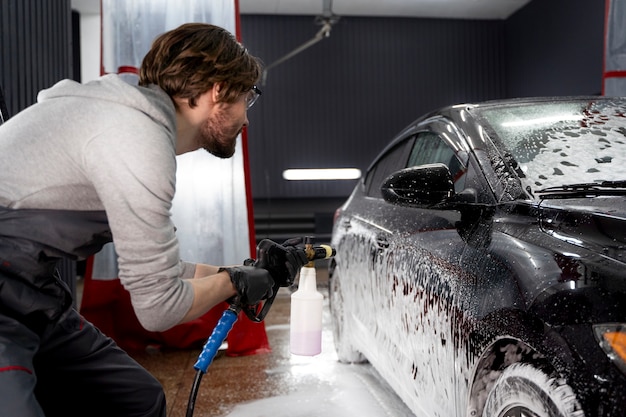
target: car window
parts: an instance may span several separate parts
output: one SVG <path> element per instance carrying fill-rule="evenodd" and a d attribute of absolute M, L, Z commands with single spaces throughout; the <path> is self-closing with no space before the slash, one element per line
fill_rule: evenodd
<path fill-rule="evenodd" d="M 377 160 L 368 173 L 365 180 L 365 188 L 367 196 L 378 198 L 382 198 L 380 187 L 385 179 L 392 173 L 404 168 L 406 165 L 410 150 L 414 140 L 414 137 L 409 137 L 393 147 Z"/>
<path fill-rule="evenodd" d="M 426 132 L 420 132 L 417 136 L 410 154 L 407 165 L 409 167 L 437 163 L 443 163 L 448 167 L 455 183 L 455 191 L 459 193 L 462 189 L 463 183 L 461 179 L 465 171 L 462 164 L 457 157 L 453 149 L 435 132 L 428 131 Z"/>

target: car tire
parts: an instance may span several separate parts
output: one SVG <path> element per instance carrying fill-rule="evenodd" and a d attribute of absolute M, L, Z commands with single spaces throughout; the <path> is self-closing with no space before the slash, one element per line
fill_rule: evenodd
<path fill-rule="evenodd" d="M 516 363 L 506 368 L 495 382 L 489 393 L 482 413 L 482 417 L 518 417 L 522 416 L 535 417 L 584 417 L 583 412 L 572 388 L 562 380 L 550 377 L 540 370 L 530 364 Z"/>
<path fill-rule="evenodd" d="M 352 346 L 349 340 L 349 335 L 347 331 L 349 324 L 347 314 L 344 308 L 346 300 L 341 287 L 341 282 L 336 273 L 336 268 L 334 272 L 329 278 L 329 305 L 332 318 L 332 325 L 334 342 L 339 362 L 344 363 L 362 363 L 367 362 L 366 358 Z"/>

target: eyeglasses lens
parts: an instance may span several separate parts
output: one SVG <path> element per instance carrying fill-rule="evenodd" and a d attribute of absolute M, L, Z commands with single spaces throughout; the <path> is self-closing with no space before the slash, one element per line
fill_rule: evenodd
<path fill-rule="evenodd" d="M 246 100 L 247 109 L 250 109 L 258 99 L 259 97 L 262 93 L 260 89 L 256 86 L 253 86 L 249 92 L 247 93 Z"/>

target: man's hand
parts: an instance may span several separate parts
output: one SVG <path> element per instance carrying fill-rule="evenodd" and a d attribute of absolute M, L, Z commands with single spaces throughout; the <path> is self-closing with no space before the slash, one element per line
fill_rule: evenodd
<path fill-rule="evenodd" d="M 259 257 L 256 265 L 269 271 L 275 282 L 281 287 L 286 287 L 292 285 L 300 269 L 309 262 L 307 258 L 301 238 L 294 238 L 286 241 L 281 245 L 268 239 L 264 239 L 259 243 L 257 248 Z"/>
<path fill-rule="evenodd" d="M 227 271 L 233 284 L 237 291 L 239 302 L 243 305 L 255 305 L 261 301 L 272 297 L 274 282 L 269 272 L 265 269 L 251 266 L 236 266 L 232 267 L 219 268 L 219 272 Z"/>

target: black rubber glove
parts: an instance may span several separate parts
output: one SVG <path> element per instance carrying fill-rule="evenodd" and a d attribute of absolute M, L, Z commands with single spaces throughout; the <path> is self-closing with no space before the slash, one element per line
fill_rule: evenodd
<path fill-rule="evenodd" d="M 225 271 L 229 273 L 230 278 L 238 293 L 239 301 L 242 305 L 255 305 L 261 301 L 272 297 L 273 291 L 274 281 L 268 271 L 264 269 L 252 266 L 235 266 L 231 267 L 219 268 L 218 272 Z"/>
<path fill-rule="evenodd" d="M 286 266 L 291 276 L 292 283 L 298 273 L 302 267 L 310 262 L 307 257 L 305 249 L 304 238 L 300 237 L 286 240 L 281 245 L 286 249 L 287 253 L 286 257 L 287 259 L 287 264 Z"/>
<path fill-rule="evenodd" d="M 285 244 L 281 245 L 268 239 L 264 239 L 258 244 L 257 249 L 258 253 L 257 266 L 268 270 L 276 283 L 281 287 L 287 287 L 292 285 L 300 269 L 309 262 L 304 249 L 304 245 L 298 246 L 303 240 L 299 238 L 287 240 Z"/>

